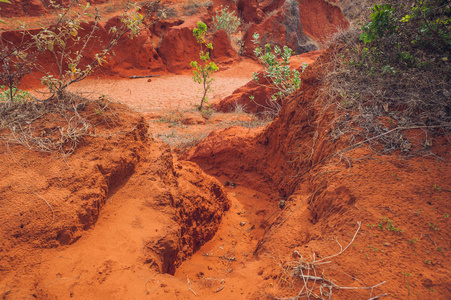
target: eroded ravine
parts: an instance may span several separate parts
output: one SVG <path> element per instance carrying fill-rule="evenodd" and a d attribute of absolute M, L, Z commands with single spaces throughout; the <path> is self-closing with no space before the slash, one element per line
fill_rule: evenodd
<path fill-rule="evenodd" d="M 41 251 L 39 262 L 10 274 L 14 277 L 4 283 L 11 285 L 20 278 L 24 288 L 14 288 L 11 297 L 24 298 L 31 295 L 40 299 L 68 299 L 143 299 L 146 295 L 147 279 L 156 274 L 173 274 L 177 266 L 215 233 L 223 215 L 230 205 L 222 187 L 218 181 L 204 173 L 193 163 L 174 161 L 169 147 L 162 142 L 151 142 L 151 147 L 128 179 L 122 183 L 114 193 L 109 194 L 107 202 L 104 206 L 94 227 L 84 233 L 82 237 L 72 244 Z"/>
<path fill-rule="evenodd" d="M 226 190 L 231 201 L 231 209 L 226 212 L 217 232 L 214 237 L 203 246 L 177 269 L 175 276 L 185 280 L 189 278 L 192 283 L 192 288 L 197 290 L 198 295 L 206 295 L 219 292 L 227 286 L 227 290 L 233 289 L 234 273 L 238 267 L 242 267 L 254 259 L 254 253 L 261 238 L 269 227 L 269 223 L 274 220 L 279 212 L 276 195 L 262 191 L 257 191 L 238 183 L 235 188 L 228 186 Z"/>

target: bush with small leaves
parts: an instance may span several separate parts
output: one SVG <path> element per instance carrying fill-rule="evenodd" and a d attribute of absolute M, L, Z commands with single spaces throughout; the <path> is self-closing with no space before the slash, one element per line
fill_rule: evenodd
<path fill-rule="evenodd" d="M 112 54 L 112 49 L 122 41 L 135 36 L 139 33 L 144 17 L 140 12 L 141 8 L 135 4 L 128 4 L 125 11 L 120 17 L 120 25 L 111 27 L 108 33 L 110 38 L 107 43 L 101 47 L 100 51 L 94 55 L 93 60 L 87 64 L 82 62 L 86 51 L 97 37 L 96 33 L 99 29 L 100 15 L 97 9 L 94 11 L 89 2 L 85 5 L 81 4 L 77 1 L 73 0 L 67 5 L 60 5 L 52 2 L 52 7 L 56 13 L 57 17 L 55 21 L 56 25 L 44 27 L 37 33 L 28 32 L 36 47 L 40 53 L 49 52 L 54 59 L 57 69 L 57 74 L 52 74 L 48 71 L 41 79 L 41 83 L 48 88 L 51 96 L 45 100 L 59 99 L 63 96 L 66 89 L 69 85 L 83 80 L 97 68 L 107 61 L 108 56 Z"/>
<path fill-rule="evenodd" d="M 21 90 L 15 87 L 10 88 L 4 85 L 3 85 L 1 86 L 0 87 L 0 102 L 13 101 L 13 102 L 24 103 L 32 100 L 32 97 L 29 92 Z"/>
<path fill-rule="evenodd" d="M 225 30 L 229 36 L 229 37 L 236 32 L 239 27 L 241 23 L 238 17 L 236 16 L 234 11 L 230 12 L 229 13 L 229 8 L 230 7 L 226 6 L 225 7 L 221 6 L 221 9 L 216 14 L 216 16 L 213 16 L 213 24 L 216 30 Z"/>
<path fill-rule="evenodd" d="M 203 89 L 203 93 L 199 107 L 199 111 L 201 111 L 204 103 L 208 103 L 208 98 L 207 93 L 211 90 L 211 86 L 214 80 L 211 76 L 213 73 L 219 70 L 215 63 L 210 61 L 210 57 L 209 50 L 214 49 L 211 43 L 207 44 L 205 38 L 207 31 L 207 25 L 201 21 L 199 21 L 196 28 L 194 28 L 193 33 L 197 41 L 200 45 L 201 49 L 199 54 L 200 62 L 195 61 L 191 61 L 190 65 L 193 69 L 194 74 L 193 79 L 196 83 L 201 84 Z"/>
<path fill-rule="evenodd" d="M 292 70 L 290 66 L 290 60 L 293 50 L 286 46 L 283 47 L 283 51 L 279 46 L 274 46 L 274 51 L 268 43 L 263 49 L 257 46 L 254 51 L 256 58 L 264 65 L 263 76 L 268 80 L 270 84 L 269 88 L 273 89 L 275 93 L 271 95 L 271 99 L 275 101 L 283 99 L 298 89 L 301 84 L 300 73 L 297 69 Z M 260 43 L 259 38 L 259 34 L 254 33 L 253 38 L 253 43 L 257 45 Z M 253 78 L 256 83 L 259 84 L 258 73 L 253 73 Z M 304 64 L 301 70 L 301 73 L 307 65 Z"/>

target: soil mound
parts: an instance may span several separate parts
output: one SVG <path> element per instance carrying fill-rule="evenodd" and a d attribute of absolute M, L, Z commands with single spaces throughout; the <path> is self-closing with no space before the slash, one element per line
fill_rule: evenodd
<path fill-rule="evenodd" d="M 269 112 L 273 114 L 277 113 L 277 106 L 281 105 L 280 100 L 277 104 L 272 102 L 271 96 L 274 92 L 268 79 L 263 77 L 263 73 L 259 72 L 259 80 L 257 84 L 253 79 L 245 85 L 237 89 L 230 95 L 220 101 L 215 107 L 218 110 L 224 112 L 230 112 L 236 110 L 237 107 L 243 107 L 245 111 L 252 113 L 262 113 Z M 314 62 L 322 52 L 321 50 L 317 50 L 292 57 L 290 65 L 291 68 L 301 70 L 303 64 L 310 64 Z M 253 101 L 249 100 L 251 96 L 255 97 Z"/>
<path fill-rule="evenodd" d="M 3 162 L 0 196 L 1 204 L 0 216 L 3 221 L 0 227 L 1 245 L 1 287 L 9 287 L 5 294 L 16 299 L 32 295 L 39 298 L 68 297 L 85 295 L 86 291 L 82 285 L 62 292 L 57 286 L 45 286 L 47 280 L 71 270 L 71 275 L 92 271 L 91 262 L 102 268 L 124 263 L 138 267 L 147 273 L 149 268 L 160 272 L 173 274 L 178 265 L 212 237 L 217 230 L 223 214 L 229 207 L 230 203 L 222 186 L 217 180 L 207 175 L 193 163 L 175 161 L 168 146 L 149 137 L 144 119 L 120 105 L 113 105 L 103 114 L 96 114 L 96 103 L 88 103 L 79 113 L 92 124 L 96 124 L 85 137 L 73 154 L 63 159 L 52 153 L 35 152 L 20 146 L 4 143 L 0 147 L 0 155 Z M 64 121 L 49 121 L 50 115 L 35 123 L 37 132 L 46 133 L 64 126 Z M 113 280 L 103 284 L 111 293 L 117 283 Z M 131 277 L 135 271 L 124 269 L 123 277 Z M 72 259 L 62 262 L 57 257 L 69 255 Z M 101 284 L 102 271 L 95 276 L 100 278 L 94 285 Z M 98 297 L 98 290 L 93 288 L 91 297 Z M 42 276 L 29 276 L 30 272 Z M 74 259 L 80 255 L 83 260 Z M 70 248 L 61 246 L 72 244 Z M 100 246 L 93 250 L 92 245 Z"/>
<path fill-rule="evenodd" d="M 168 71 L 175 73 L 185 70 L 190 69 L 190 62 L 197 59 L 199 54 L 200 48 L 193 34 L 193 30 L 196 26 L 198 20 L 197 16 L 192 18 L 177 26 L 172 27 L 164 36 L 158 51 L 164 63 L 167 67 Z"/>
<path fill-rule="evenodd" d="M 228 1 L 216 1 L 214 6 L 201 4 L 209 9 L 199 9 L 195 15 L 185 15 L 184 6 L 198 7 L 198 5 L 179 2 L 161 2 L 163 11 L 169 14 L 169 19 L 157 21 L 131 40 L 126 41 L 114 48 L 114 54 L 108 57 L 109 63 L 104 65 L 93 74 L 100 76 L 115 76 L 128 77 L 134 75 L 160 74 L 167 71 L 178 74 L 191 69 L 190 62 L 198 59 L 199 46 L 191 32 L 201 18 L 211 29 L 209 38 L 213 43 L 214 48 L 211 54 L 212 60 L 221 65 L 228 65 L 239 60 L 237 52 L 231 45 L 230 38 L 221 31 L 215 32 L 211 17 L 219 10 L 218 5 L 228 4 Z M 239 36 L 243 36 L 243 48 L 239 51 L 252 58 L 255 46 L 252 41 L 254 32 L 260 34 L 262 44 L 271 41 L 272 45 L 289 46 L 298 54 L 318 49 L 318 42 L 333 34 L 340 28 L 344 28 L 349 25 L 343 16 L 339 7 L 322 0 L 315 0 L 314 5 L 307 1 L 298 1 L 240 1 L 236 4 L 230 3 L 229 8 L 236 9 L 244 21 Z M 96 60 L 96 55 L 110 42 L 109 30 L 120 23 L 118 12 L 114 10 L 118 3 L 114 2 L 98 6 L 108 19 L 100 24 L 95 32 L 95 38 L 85 46 L 67 44 L 73 52 L 84 49 L 81 66 L 89 64 Z M 39 53 L 39 70 L 25 77 L 23 82 L 25 88 L 39 85 L 42 72 L 49 72 L 55 76 L 59 73 L 55 59 L 50 51 Z M 30 10 L 38 16 L 46 12 L 42 2 L 23 2 L 8 4 L 0 4 L 2 17 L 10 17 L 16 7 L 41 5 L 43 9 L 34 8 Z M 17 46 L 20 42 L 30 40 L 19 31 L 11 30 L 6 25 L 2 27 L 1 37 L 5 45 Z M 27 26 L 37 26 L 29 31 L 35 35 L 38 31 L 39 19 L 27 20 Z M 89 35 L 93 22 L 84 25 L 78 36 Z M 37 49 L 30 49 L 31 53 L 38 53 Z M 24 11 L 24 16 L 31 13 Z M 13 24 L 13 20 L 5 20 Z"/>
<path fill-rule="evenodd" d="M 10 3 L 0 3 L 0 16 L 5 17 L 15 17 L 28 15 L 31 16 L 39 16 L 45 14 L 47 10 L 44 4 L 44 1 L 36 0 L 11 0 Z"/>
<path fill-rule="evenodd" d="M 349 23 L 343 14 L 339 6 L 333 4 L 327 1 L 321 0 L 301 0 L 299 3 L 299 9 L 302 26 L 305 33 L 313 38 L 317 41 L 323 42 L 339 31 L 349 28 Z"/>
<path fill-rule="evenodd" d="M 371 286 L 386 282 L 373 290 L 372 295 L 388 294 L 395 298 L 405 298 L 414 293 L 425 299 L 446 299 L 450 293 L 450 279 L 447 274 L 451 261 L 446 254 L 451 233 L 447 228 L 451 199 L 449 188 L 451 170 L 450 159 L 451 148 L 444 138 L 438 135 L 433 149 L 435 156 L 428 158 L 419 157 L 407 158 L 396 154 L 382 156 L 363 143 L 353 142 L 344 136 L 337 139 L 332 129 L 336 118 L 335 105 L 327 105 L 318 98 L 324 66 L 328 59 L 325 53 L 317 63 L 308 68 L 304 75 L 301 89 L 286 101 L 277 119 L 265 129 L 250 130 L 241 128 L 231 128 L 213 132 L 186 157 L 197 163 L 209 172 L 231 178 L 257 189 L 263 186 L 273 186 L 285 201 L 284 209 L 277 215 L 254 253 L 262 259 L 269 254 L 279 258 L 279 266 L 270 271 L 268 267 L 266 276 L 291 281 L 288 285 L 281 284 L 278 288 L 264 286 L 255 294 L 256 298 L 271 295 L 275 297 L 291 297 L 307 286 L 301 277 L 308 274 L 305 263 L 325 259 L 334 261 L 332 267 L 316 265 L 316 272 L 339 286 Z M 354 299 L 369 298 L 368 290 L 342 290 L 338 288 L 333 292 L 336 299 Z M 282 271 L 305 272 L 297 277 L 291 277 Z M 340 253 L 340 245 L 342 250 L 350 243 L 345 253 Z M 309 288 L 316 281 L 310 279 Z M 338 253 L 335 259 L 328 258 Z"/>

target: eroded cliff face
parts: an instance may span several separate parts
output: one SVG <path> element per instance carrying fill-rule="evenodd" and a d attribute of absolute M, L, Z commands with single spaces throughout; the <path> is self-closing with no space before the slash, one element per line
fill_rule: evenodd
<path fill-rule="evenodd" d="M 451 147 L 445 137 L 436 134 L 430 157 L 402 157 L 398 155 L 381 155 L 346 135 L 340 135 L 334 130 L 337 119 L 337 99 L 320 98 L 323 76 L 330 58 L 328 51 L 303 54 L 302 59 L 310 59 L 311 65 L 302 76 L 302 88 L 285 100 L 276 119 L 267 126 L 253 129 L 236 126 L 214 131 L 196 147 L 179 159 L 175 159 L 169 146 L 152 138 L 143 118 L 122 106 L 112 105 L 112 110 L 103 114 L 95 101 L 83 108 L 83 114 L 95 127 L 86 135 L 74 154 L 64 159 L 45 153 L 37 153 L 11 143 L 1 144 L 0 229 L 0 294 L 5 298 L 96 298 L 100 295 L 108 299 L 130 297 L 195 298 L 191 283 L 196 279 L 201 292 L 210 298 L 229 299 L 242 298 L 245 292 L 252 299 L 294 297 L 305 287 L 305 277 L 291 275 L 305 267 L 305 263 L 335 255 L 332 263 L 317 267 L 317 272 L 338 286 L 361 287 L 386 282 L 374 290 L 363 289 L 333 290 L 335 299 L 364 299 L 383 294 L 400 299 L 415 293 L 426 299 L 447 299 L 451 292 L 449 248 L 450 233 L 448 227 L 451 198 L 449 192 Z M 308 50 L 347 24 L 337 7 L 326 1 L 264 1 L 216 2 L 213 7 L 192 18 L 176 18 L 159 22 L 119 49 L 110 66 L 103 69 L 107 75 L 156 72 L 184 72 L 199 53 L 191 33 L 198 17 L 211 25 L 211 16 L 220 4 L 230 4 L 244 19 L 248 38 L 253 28 L 280 45 L 289 44 L 300 52 Z M 231 204 L 221 183 L 203 171 L 237 182 L 241 188 L 228 187 L 230 193 L 240 193 L 252 199 L 247 206 L 237 202 L 232 206 L 235 219 L 230 217 L 225 227 L 213 247 L 241 252 L 239 256 L 223 255 L 215 258 L 212 249 L 197 254 L 217 262 L 187 266 L 192 275 L 179 278 L 170 275 L 214 236 Z M 263 102 L 271 91 L 250 84 L 236 91 L 229 100 L 222 103 L 224 111 L 233 108 L 233 103 L 246 104 L 251 93 L 259 94 Z M 238 59 L 223 31 L 211 36 L 218 44 L 211 56 L 226 65 Z M 46 115 L 35 124 L 37 136 L 60 131 L 66 125 Z M 274 204 L 255 211 L 253 206 L 263 195 Z M 119 19 L 113 15 L 98 31 L 102 34 Z M 256 215 L 247 220 L 257 223 L 241 225 L 241 216 L 251 215 L 250 210 Z M 234 247 L 241 239 L 252 247 L 244 248 Z M 205 276 L 206 270 L 219 274 L 217 280 Z M 4 36 L 20 39 L 20 34 L 9 31 Z M 251 44 L 247 41 L 247 54 L 252 56 Z M 423 137 L 424 132 L 411 131 L 412 135 Z M 339 250 L 351 243 L 343 254 Z M 200 125 L 206 121 L 199 115 Z M 225 267 L 216 273 L 218 265 Z M 230 261 L 236 262 L 232 271 Z"/>
<path fill-rule="evenodd" d="M 386 155 L 379 154 L 361 141 L 354 141 L 351 136 L 343 135 L 337 138 L 334 125 L 339 120 L 336 99 L 327 99 L 320 91 L 328 88 L 321 82 L 330 58 L 327 50 L 303 73 L 301 89 L 285 100 L 277 118 L 268 127 L 252 130 L 236 127 L 215 131 L 184 158 L 199 164 L 204 170 L 235 179 L 245 185 L 257 189 L 270 186 L 278 191 L 281 198 L 285 199 L 286 205 L 260 242 L 254 253 L 262 259 L 270 253 L 276 253 L 290 263 L 300 257 L 300 261 L 311 261 L 311 252 L 317 259 L 340 253 L 333 236 L 344 246 L 352 240 L 352 246 L 334 261 L 335 267 L 320 269 L 328 274 L 328 278 L 335 278 L 340 286 L 355 286 L 354 278 L 364 279 L 368 285 L 378 284 L 389 278 L 379 294 L 386 293 L 401 298 L 408 294 L 407 288 L 399 288 L 405 284 L 401 271 L 409 269 L 422 274 L 409 281 L 417 286 L 420 293 L 425 293 L 432 285 L 438 299 L 446 299 L 450 281 L 444 274 L 451 261 L 436 251 L 438 246 L 442 250 L 450 236 L 449 231 L 429 230 L 426 219 L 435 220 L 445 226 L 444 212 L 451 209 L 450 201 L 442 201 L 443 197 L 450 200 L 450 195 L 431 188 L 435 183 L 445 186 L 450 181 L 451 167 L 449 163 L 451 147 L 444 136 L 436 133 L 436 143 L 432 151 L 440 158 L 428 159 L 421 157 L 403 158 L 397 153 Z M 257 298 L 269 293 L 275 297 L 289 297 L 295 295 L 305 284 L 299 277 L 297 285 L 290 294 L 287 287 L 255 293 Z M 354 299 L 367 297 L 366 292 L 355 290 L 335 293 L 336 299 Z M 429 238 L 414 237 L 416 233 L 424 231 L 435 241 L 440 240 L 440 245 L 432 243 Z M 424 259 L 437 262 L 436 269 L 424 268 Z M 343 278 L 342 273 L 353 274 L 352 278 Z M 416 255 L 404 254 L 422 252 L 420 260 Z M 421 242 L 412 247 L 412 238 Z M 421 147 L 421 142 L 417 141 L 414 147 Z M 278 270 L 268 274 L 278 276 Z M 414 130 L 410 135 L 420 134 Z M 374 269 L 382 270 L 377 275 Z M 351 240 L 356 231 L 356 239 Z M 389 224 L 396 224 L 394 229 Z"/>
<path fill-rule="evenodd" d="M 36 280 L 26 276 L 28 268 L 54 252 L 70 249 L 87 259 L 82 262 L 75 260 L 58 263 L 65 271 L 72 270 L 76 273 L 86 267 L 87 261 L 102 261 L 108 258 L 109 264 L 125 263 L 165 273 L 173 274 L 177 266 L 213 237 L 230 202 L 221 184 L 215 179 L 207 175 L 193 163 L 175 161 L 168 146 L 149 137 L 144 119 L 123 106 L 111 104 L 109 110 L 103 114 L 96 114 L 96 103 L 88 103 L 79 114 L 95 125 L 87 135 L 80 137 L 83 141 L 73 154 L 63 159 L 52 154 L 32 151 L 20 146 L 1 144 L 0 152 L 2 162 L 0 197 L 1 205 L 0 216 L 3 221 L 0 227 L 2 284 L 10 287 L 9 296 L 19 298 L 30 294 L 36 284 L 42 284 L 46 279 L 42 276 Z M 64 127 L 64 120 L 49 121 L 45 116 L 33 126 L 39 132 L 49 132 L 54 128 Z M 40 265 L 41 271 L 48 274 L 44 265 Z M 2 134 L 9 134 L 5 129 Z"/>
<path fill-rule="evenodd" d="M 212 6 L 198 10 L 197 14 L 192 16 L 185 15 L 184 1 L 162 1 L 161 7 L 175 12 L 166 20 L 160 20 L 150 26 L 133 39 L 119 45 L 108 59 L 109 63 L 102 66 L 101 70 L 95 73 L 98 76 L 118 76 L 122 77 L 169 72 L 178 73 L 190 71 L 190 62 L 198 58 L 199 47 L 192 33 L 197 21 L 203 20 L 212 31 L 208 38 L 213 43 L 214 49 L 211 57 L 221 68 L 239 59 L 236 48 L 232 47 L 231 39 L 214 32 L 212 18 L 223 5 L 227 5 L 241 17 L 243 23 L 239 29 L 243 40 L 242 54 L 254 58 L 253 50 L 255 46 L 252 42 L 252 34 L 260 33 L 262 43 L 282 46 L 287 45 L 299 54 L 318 49 L 318 43 L 349 25 L 339 7 L 324 0 L 306 1 L 239 1 L 236 6 L 233 1 L 216 1 Z M 95 31 L 96 38 L 85 47 L 82 65 L 91 63 L 95 57 L 109 41 L 109 31 L 112 26 L 119 25 L 119 12 L 104 15 L 105 20 L 99 24 L 99 29 Z M 28 1 L 9 4 L 0 4 L 2 16 L 24 18 L 31 13 L 10 8 L 14 7 L 27 7 Z M 57 74 L 56 64 L 52 55 L 48 50 L 39 54 L 40 70 Z M 7 25 L 1 29 L 2 40 L 7 43 L 17 44 L 24 38 L 19 31 L 9 31 Z M 23 82 L 33 85 L 39 84 L 40 73 L 36 72 L 31 76 L 27 76 Z M 32 15 L 41 15 L 45 17 L 50 14 L 43 3 L 39 2 L 41 9 L 32 9 Z M 100 3 L 101 11 L 109 11 L 108 5 L 117 5 L 121 2 L 112 2 Z M 84 25 L 83 33 L 89 34 L 92 23 Z M 33 26 L 33 19 L 23 21 Z M 81 46 L 73 47 L 73 51 L 81 50 Z M 38 27 L 30 31 L 36 34 Z M 32 52 L 39 53 L 34 48 Z"/>

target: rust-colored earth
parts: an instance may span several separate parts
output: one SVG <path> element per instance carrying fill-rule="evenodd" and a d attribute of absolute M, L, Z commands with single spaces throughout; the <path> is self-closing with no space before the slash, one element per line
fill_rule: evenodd
<path fill-rule="evenodd" d="M 331 129 L 336 116 L 332 106 L 324 107 L 317 98 L 329 51 L 315 49 L 330 35 L 349 24 L 333 0 L 298 1 L 299 26 L 303 31 L 294 35 L 284 22 L 293 16 L 292 1 L 217 1 L 187 16 L 183 5 L 191 1 L 161 1 L 168 7 L 175 7 L 179 15 L 156 25 L 119 49 L 110 63 L 92 77 L 69 88 L 91 100 L 70 110 L 69 120 L 78 120 L 77 113 L 91 124 L 74 152 L 66 155 L 29 150 L 20 136 L 11 136 L 7 129 L 1 130 L 0 157 L 0 296 L 4 299 L 409 299 L 451 299 L 450 257 L 451 169 L 451 145 L 445 136 L 436 135 L 429 156 L 380 155 L 365 144 L 350 148 L 347 139 L 333 140 Z M 252 57 L 251 31 L 243 32 L 244 55 L 239 56 L 223 32 L 216 33 L 212 41 L 217 51 L 212 55 L 222 70 L 216 74 L 210 103 L 214 109 L 201 114 L 195 107 L 199 101 L 198 87 L 191 79 L 189 64 L 199 54 L 191 31 L 199 18 L 209 23 L 220 5 L 230 5 L 248 25 L 243 26 L 267 34 L 274 44 L 289 44 L 301 51 L 292 60 L 292 67 L 310 64 L 303 75 L 301 88 L 285 101 L 275 120 L 261 117 L 262 107 L 248 99 L 253 94 L 258 104 L 265 104 L 270 91 L 251 82 L 252 73 L 262 68 Z M 15 11 L 2 4 L 0 12 L 9 25 L 24 17 L 34 21 L 47 18 L 49 13 L 41 1 L 15 1 Z M 34 121 L 31 134 L 45 137 L 67 128 L 68 119 L 53 111 Z M 35 73 L 23 80 L 23 88 L 37 94 L 39 73 Z M 114 18 L 119 2 L 98 1 L 100 7 Z M 409 131 L 409 136 L 420 145 L 424 137 L 424 131 Z M 6 37 L 19 36 L 7 26 L 1 29 Z M 160 77 L 129 79 L 131 75 L 149 75 Z M 309 298 L 301 293 L 313 289 Z"/>

